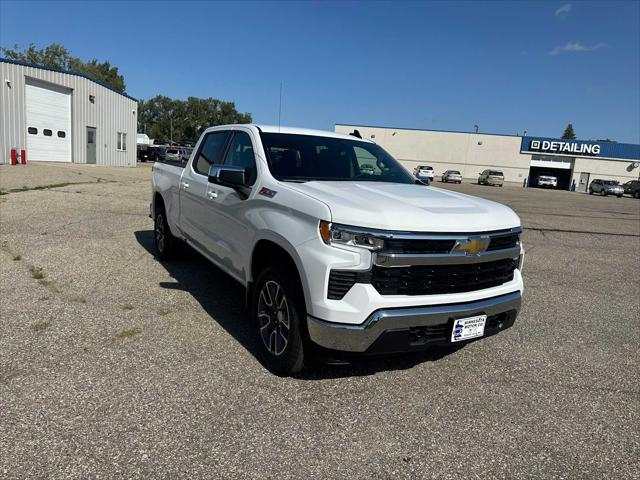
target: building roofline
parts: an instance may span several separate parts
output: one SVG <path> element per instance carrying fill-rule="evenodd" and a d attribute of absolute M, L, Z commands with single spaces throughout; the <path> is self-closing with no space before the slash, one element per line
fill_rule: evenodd
<path fill-rule="evenodd" d="M 357 127 L 370 128 L 393 129 L 398 130 L 421 131 L 433 132 L 450 133 L 470 134 L 477 135 L 481 135 L 502 136 L 507 137 L 522 138 L 522 135 L 518 135 L 495 133 L 481 132 L 475 133 L 477 132 L 462 131 L 452 130 L 432 129 L 418 128 L 396 127 L 392 126 L 370 125 L 357 124 L 343 123 L 336 122 L 333 127 L 340 125 L 340 126 Z"/>
<path fill-rule="evenodd" d="M 136 102 L 138 102 L 137 98 L 132 97 L 125 93 L 119 91 L 111 86 L 82 73 L 64 69 L 44 66 L 27 62 L 0 57 L 0 62 L 45 70 L 66 74 L 82 77 L 114 92 Z"/>

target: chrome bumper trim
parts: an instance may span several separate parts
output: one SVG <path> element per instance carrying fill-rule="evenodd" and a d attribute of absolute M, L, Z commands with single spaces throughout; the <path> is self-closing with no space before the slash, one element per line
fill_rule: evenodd
<path fill-rule="evenodd" d="M 385 331 L 408 329 L 408 328 L 440 325 L 447 322 L 452 318 L 460 318 L 473 316 L 479 314 L 494 315 L 513 310 L 519 312 L 521 304 L 521 292 L 517 291 L 508 294 L 473 302 L 417 307 L 384 309 L 373 312 L 361 325 L 354 325 L 329 322 L 307 315 L 307 321 L 309 334 L 312 341 L 323 347 L 335 350 L 354 352 L 365 352 Z"/>
<path fill-rule="evenodd" d="M 517 258 L 520 254 L 520 245 L 512 248 L 500 250 L 483 252 L 476 255 L 468 255 L 464 253 L 430 254 L 400 254 L 380 252 L 375 253 L 373 262 L 376 265 L 384 267 L 391 267 L 421 265 L 441 265 L 464 264 L 479 263 L 510 258 Z"/>

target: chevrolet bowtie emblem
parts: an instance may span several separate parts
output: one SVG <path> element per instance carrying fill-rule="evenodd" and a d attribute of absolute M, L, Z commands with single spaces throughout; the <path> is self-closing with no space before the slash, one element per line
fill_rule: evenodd
<path fill-rule="evenodd" d="M 490 237 L 469 237 L 471 238 L 457 240 L 452 250 L 452 253 L 464 253 L 470 256 L 479 254 L 483 252 L 488 248 L 490 241 Z"/>

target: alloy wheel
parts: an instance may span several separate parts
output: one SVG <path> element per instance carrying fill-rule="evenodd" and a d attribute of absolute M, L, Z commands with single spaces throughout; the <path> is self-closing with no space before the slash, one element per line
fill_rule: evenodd
<path fill-rule="evenodd" d="M 259 295 L 257 312 L 260 334 L 263 342 L 268 351 L 273 355 L 278 356 L 282 354 L 288 345 L 290 329 L 290 314 L 288 302 L 283 289 L 276 281 L 268 280 L 264 285 Z"/>
<path fill-rule="evenodd" d="M 165 246 L 165 236 L 164 219 L 162 213 L 158 213 L 156 216 L 155 228 L 155 232 L 156 244 L 159 251 L 163 253 Z"/>

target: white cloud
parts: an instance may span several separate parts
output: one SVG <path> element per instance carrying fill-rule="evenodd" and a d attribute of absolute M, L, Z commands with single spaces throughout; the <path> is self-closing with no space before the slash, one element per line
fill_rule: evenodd
<path fill-rule="evenodd" d="M 572 4 L 571 3 L 567 3 L 558 8 L 555 12 L 554 16 L 559 16 L 563 14 L 567 14 L 571 12 L 572 8 Z"/>
<path fill-rule="evenodd" d="M 569 52 L 586 52 L 598 50 L 606 46 L 606 44 L 601 42 L 591 46 L 586 46 L 579 42 L 575 42 L 569 41 L 565 45 L 556 47 L 548 53 L 551 55 L 558 55 L 562 53 Z"/>

